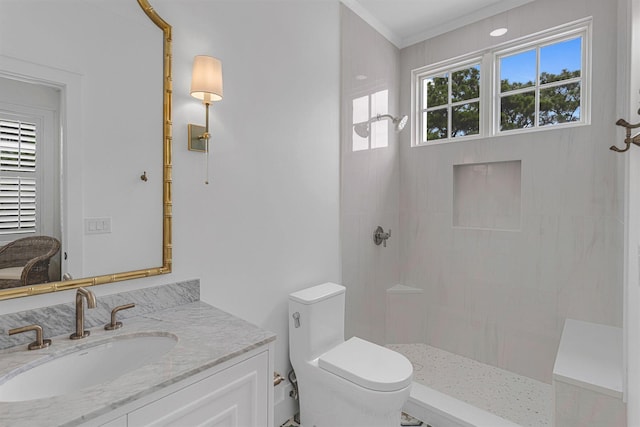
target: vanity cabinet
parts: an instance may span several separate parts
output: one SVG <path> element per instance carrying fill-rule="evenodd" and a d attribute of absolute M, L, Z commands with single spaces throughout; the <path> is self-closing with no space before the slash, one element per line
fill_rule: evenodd
<path fill-rule="evenodd" d="M 83 354 L 81 348 L 91 348 L 122 339 L 137 339 L 155 335 L 175 337 L 177 341 L 171 349 L 137 368 L 120 375 L 115 370 L 108 381 L 97 375 L 92 378 L 97 384 L 76 390 L 70 374 L 68 383 L 61 382 L 63 394 L 37 400 L 37 406 L 30 400 L 0 402 L 0 426 L 23 427 L 43 426 L 120 427 L 149 426 L 205 426 L 274 427 L 274 393 L 273 378 L 276 335 L 259 327 L 200 301 L 194 301 L 151 312 L 145 316 L 128 318 L 125 327 L 115 331 L 105 331 L 100 324 L 81 344 L 67 339 L 67 334 L 55 338 L 53 348 L 41 350 L 40 355 L 54 359 L 65 354 Z M 19 347 L 0 352 L 0 380 L 40 356 Z M 133 350 L 121 358 L 115 353 L 105 353 L 111 362 L 125 364 L 139 362 L 136 358 L 145 356 Z M 102 363 L 103 358 L 96 361 L 93 367 L 96 373 L 109 368 Z M 145 302 L 157 298 L 156 291 L 139 298 Z M 74 371 L 74 365 L 66 368 Z"/>
<path fill-rule="evenodd" d="M 105 422 L 96 424 L 105 427 L 173 426 L 178 427 L 188 426 L 261 427 L 273 425 L 272 414 L 269 408 L 270 397 L 269 380 L 269 351 L 262 351 L 242 360 L 233 360 L 223 364 L 225 368 L 215 367 L 209 369 L 171 386 L 168 394 L 161 391 L 150 396 L 153 400 L 147 399 L 136 407 L 136 402 L 127 409 L 127 413 Z"/>
<path fill-rule="evenodd" d="M 127 427 L 158 426 L 174 426 L 179 427 L 187 425 L 194 426 L 198 425 L 215 426 L 260 427 L 264 425 L 267 418 L 267 353 L 262 353 L 210 376 L 132 412 L 127 415 Z"/>

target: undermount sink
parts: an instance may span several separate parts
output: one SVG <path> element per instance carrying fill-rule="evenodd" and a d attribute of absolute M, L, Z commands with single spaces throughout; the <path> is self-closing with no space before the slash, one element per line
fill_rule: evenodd
<path fill-rule="evenodd" d="M 136 334 L 120 336 L 107 341 L 80 347 L 75 350 L 41 360 L 15 370 L 0 378 L 0 402 L 18 402 L 63 395 L 115 379 L 122 375 L 155 361 L 174 347 L 178 339 L 174 334 L 151 333 L 149 334 Z"/>

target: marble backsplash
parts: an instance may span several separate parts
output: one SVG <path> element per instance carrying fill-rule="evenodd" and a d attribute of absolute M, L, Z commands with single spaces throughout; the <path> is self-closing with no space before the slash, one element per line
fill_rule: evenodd
<path fill-rule="evenodd" d="M 200 297 L 200 279 L 191 280 L 115 294 L 96 297 L 97 307 L 93 309 L 87 309 L 85 303 L 85 329 L 93 328 L 110 322 L 111 310 L 118 306 L 131 303 L 137 304 L 134 308 L 120 311 L 117 316 L 117 321 L 172 307 L 198 301 Z M 37 324 L 43 327 L 45 338 L 66 334 L 70 334 L 75 331 L 75 302 L 68 303 L 8 314 L 0 315 L 0 350 L 34 341 L 34 332 L 8 336 L 8 330 L 26 325 Z"/>

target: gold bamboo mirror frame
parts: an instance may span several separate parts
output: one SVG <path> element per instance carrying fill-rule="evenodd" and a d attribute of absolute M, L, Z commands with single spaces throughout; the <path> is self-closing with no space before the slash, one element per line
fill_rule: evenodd
<path fill-rule="evenodd" d="M 43 294 L 82 287 L 86 287 L 170 273 L 172 268 L 172 195 L 171 191 L 172 183 L 172 125 L 171 121 L 172 111 L 172 72 L 171 68 L 172 60 L 171 44 L 172 40 L 172 27 L 158 15 L 150 4 L 148 0 L 137 0 L 139 5 L 149 19 L 162 31 L 163 37 L 163 104 L 162 145 L 163 149 L 162 186 L 162 234 L 162 265 L 148 268 L 69 280 L 24 286 L 0 290 L 0 300 Z"/>

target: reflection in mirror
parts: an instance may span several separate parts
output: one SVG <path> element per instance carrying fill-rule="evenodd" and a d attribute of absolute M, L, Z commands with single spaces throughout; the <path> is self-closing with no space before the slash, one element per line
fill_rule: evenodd
<path fill-rule="evenodd" d="M 60 91 L 53 87 L 0 77 L 0 177 L 0 257 L 0 289 L 60 280 L 60 242 L 61 238 L 60 217 L 60 195 L 59 138 L 61 97 Z"/>
<path fill-rule="evenodd" d="M 170 92 L 171 27 L 158 16 L 146 0 L 69 0 L 54 2 L 27 0 L 1 0 L 0 5 L 0 40 L 12 40 L 0 45 L 0 299 L 105 283 L 171 272 L 170 130 Z M 64 275 L 75 280 L 58 282 Z"/>

